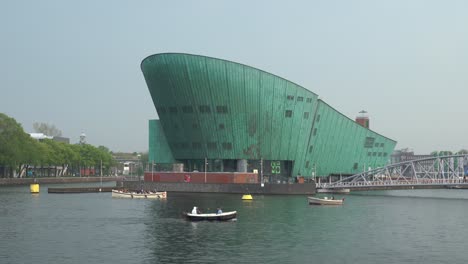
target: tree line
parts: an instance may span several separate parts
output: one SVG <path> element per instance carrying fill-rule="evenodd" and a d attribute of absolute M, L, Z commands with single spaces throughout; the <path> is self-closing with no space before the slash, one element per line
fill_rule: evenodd
<path fill-rule="evenodd" d="M 0 177 L 7 177 L 46 176 L 50 177 L 57 176 L 61 176 L 80 175 L 83 170 L 96 172 L 100 170 L 102 163 L 102 175 L 110 175 L 110 169 L 115 163 L 113 158 L 109 149 L 103 146 L 95 147 L 88 144 L 69 144 L 48 139 L 38 141 L 30 137 L 30 134 L 25 133 L 21 125 L 14 119 L 0 112 Z"/>
<path fill-rule="evenodd" d="M 430 154 L 430 155 L 435 156 L 444 156 L 457 155 L 464 155 L 468 154 L 468 150 L 464 149 L 461 149 L 460 151 L 453 153 L 455 152 L 444 150 L 446 151 L 432 151 Z"/>

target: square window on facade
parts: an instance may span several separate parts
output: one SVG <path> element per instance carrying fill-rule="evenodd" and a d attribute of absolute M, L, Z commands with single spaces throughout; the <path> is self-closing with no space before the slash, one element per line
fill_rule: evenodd
<path fill-rule="evenodd" d="M 226 113 L 228 112 L 227 108 L 228 110 L 227 106 L 216 106 L 217 113 Z"/>
<path fill-rule="evenodd" d="M 208 142 L 207 145 L 208 149 L 216 149 L 217 145 L 216 142 Z"/>
<path fill-rule="evenodd" d="M 309 112 L 304 112 L 304 116 L 303 117 L 304 119 L 308 119 L 309 117 Z"/>
<path fill-rule="evenodd" d="M 211 113 L 211 111 L 210 106 L 206 105 L 203 105 L 199 106 L 199 111 L 202 113 Z"/>
<path fill-rule="evenodd" d="M 218 124 L 220 125 L 218 126 L 220 130 L 221 130 L 225 129 L 225 125 L 221 123 L 222 124 Z"/>
<path fill-rule="evenodd" d="M 292 116 L 292 110 L 286 110 L 285 113 L 285 117 L 291 118 Z"/>
<path fill-rule="evenodd" d="M 173 106 L 171 107 L 169 107 L 169 112 L 172 113 L 177 113 L 178 111 L 177 112 L 177 107 Z"/>
<path fill-rule="evenodd" d="M 365 140 L 364 147 L 367 148 L 372 148 L 374 145 L 375 138 L 373 137 L 366 137 Z"/>
<path fill-rule="evenodd" d="M 303 101 L 304 98 L 302 97 L 297 97 L 297 101 Z"/>
<path fill-rule="evenodd" d="M 315 136 L 317 132 L 317 128 L 314 128 L 313 132 L 313 136 Z"/>
<path fill-rule="evenodd" d="M 319 122 L 320 121 L 320 117 L 321 117 L 319 113 L 316 118 L 316 122 Z"/>
<path fill-rule="evenodd" d="M 313 148 L 312 144 L 310 147 L 309 145 L 309 153 L 311 153 L 313 149 Z"/>
<path fill-rule="evenodd" d="M 183 113 L 193 113 L 193 107 L 191 106 L 183 106 L 182 109 Z"/>
<path fill-rule="evenodd" d="M 232 149 L 232 143 L 228 142 L 223 142 L 222 145 L 224 149 Z"/>

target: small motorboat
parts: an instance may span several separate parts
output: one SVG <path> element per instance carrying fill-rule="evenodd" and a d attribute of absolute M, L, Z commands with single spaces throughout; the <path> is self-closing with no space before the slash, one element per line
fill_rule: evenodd
<path fill-rule="evenodd" d="M 337 199 L 326 197 L 322 198 L 312 197 L 308 197 L 308 200 L 309 204 L 316 205 L 342 205 L 344 201 L 344 197 L 343 199 Z"/>
<path fill-rule="evenodd" d="M 112 197 L 115 198 L 122 198 L 141 199 L 163 199 L 167 198 L 167 192 L 146 192 L 142 193 L 132 192 L 126 192 L 119 190 L 112 190 Z"/>
<path fill-rule="evenodd" d="M 193 221 L 200 221 L 204 220 L 213 221 L 226 221 L 236 219 L 237 215 L 237 211 L 229 211 L 231 212 L 216 213 L 198 214 L 194 214 L 187 212 L 183 213 L 183 214 L 188 220 Z"/>

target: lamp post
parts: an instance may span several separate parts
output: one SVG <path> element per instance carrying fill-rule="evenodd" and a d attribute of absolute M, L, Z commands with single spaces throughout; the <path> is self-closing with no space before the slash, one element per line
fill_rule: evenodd
<path fill-rule="evenodd" d="M 101 192 L 102 185 L 102 159 L 100 162 L 100 186 L 101 188 L 99 189 Z"/>
<path fill-rule="evenodd" d="M 153 160 L 151 165 L 152 165 L 151 171 L 152 175 L 151 181 L 153 182 L 154 180 L 154 169 L 153 171 L 154 167 L 154 162 Z"/>
<path fill-rule="evenodd" d="M 261 184 L 262 188 L 264 186 L 263 175 L 263 158 L 261 158 L 260 165 L 260 174 Z"/>
<path fill-rule="evenodd" d="M 141 186 L 142 188 L 141 180 L 140 171 L 139 171 L 141 163 L 141 155 L 139 154 L 137 155 L 138 159 L 138 163 L 137 172 L 139 182 L 140 190 L 142 189 Z"/>
<path fill-rule="evenodd" d="M 319 180 L 318 181 L 319 186 L 320 184 L 320 176 L 319 178 L 316 174 L 316 165 L 314 162 L 313 167 L 313 171 L 312 173 L 315 181 Z"/>
<path fill-rule="evenodd" d="M 204 169 L 205 173 L 204 177 L 205 175 L 204 179 L 205 177 L 204 181 L 206 184 L 207 180 L 207 159 L 205 156 L 205 171 Z"/>

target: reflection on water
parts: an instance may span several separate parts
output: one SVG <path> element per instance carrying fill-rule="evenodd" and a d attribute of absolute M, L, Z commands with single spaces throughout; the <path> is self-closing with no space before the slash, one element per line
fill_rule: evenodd
<path fill-rule="evenodd" d="M 255 196 L 253 201 L 241 201 L 241 195 L 169 193 L 167 200 L 148 200 L 112 199 L 110 193 L 76 194 L 48 194 L 42 185 L 40 195 L 30 195 L 29 186 L 0 188 L 0 263 L 181 263 L 255 263 L 395 263 L 466 263 L 468 258 L 463 252 L 468 239 L 465 223 L 468 218 L 467 202 L 468 190 L 418 190 L 363 192 L 347 195 L 344 206 L 308 206 L 307 196 Z M 217 207 L 222 207 L 224 211 L 238 210 L 237 221 L 219 222 L 190 222 L 183 217 L 182 212 L 190 210 L 195 204 L 204 212 L 215 212 Z"/>

